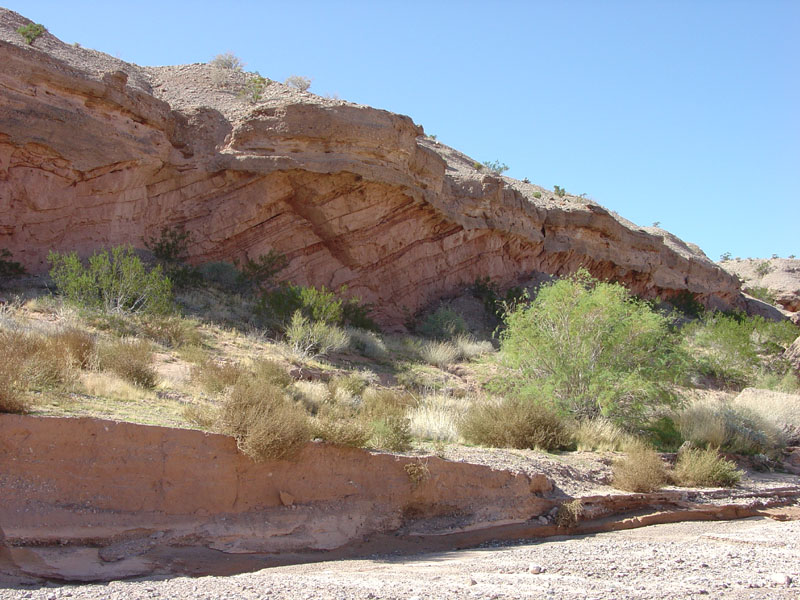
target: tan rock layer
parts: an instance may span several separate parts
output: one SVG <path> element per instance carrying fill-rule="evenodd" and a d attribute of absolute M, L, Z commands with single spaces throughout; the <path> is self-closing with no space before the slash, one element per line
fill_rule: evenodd
<path fill-rule="evenodd" d="M 151 69 L 145 74 L 133 64 L 101 76 L 101 67 L 52 38 L 45 52 L 16 42 L 0 21 L 0 159 L 0 247 L 7 247 L 30 271 L 47 271 L 47 252 L 76 250 L 86 255 L 98 247 L 130 242 L 137 246 L 164 226 L 183 226 L 193 232 L 192 261 L 227 260 L 279 250 L 290 259 L 284 278 L 303 284 L 349 287 L 350 293 L 376 305 L 378 320 L 392 326 L 436 299 L 455 293 L 479 277 L 489 276 L 503 286 L 523 281 L 533 273 L 567 274 L 585 266 L 596 276 L 621 281 L 645 297 L 669 297 L 688 289 L 706 304 L 726 308 L 744 308 L 737 281 L 696 250 L 663 231 L 641 229 L 578 197 L 555 198 L 545 189 L 475 170 L 472 160 L 430 139 L 407 116 L 284 90 L 276 83 L 269 97 L 239 118 L 227 107 L 184 105 L 168 96 L 177 84 Z M 207 66 L 188 66 L 184 77 L 202 76 Z M 176 102 L 176 109 L 149 92 L 148 77 L 159 94 Z"/>

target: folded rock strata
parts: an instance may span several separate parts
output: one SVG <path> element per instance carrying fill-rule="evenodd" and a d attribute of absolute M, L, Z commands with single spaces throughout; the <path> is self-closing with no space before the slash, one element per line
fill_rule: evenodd
<path fill-rule="evenodd" d="M 687 290 L 709 307 L 745 308 L 738 281 L 707 259 L 700 250 L 659 229 L 637 227 L 594 202 L 570 195 L 561 198 L 541 187 L 477 169 L 473 160 L 431 139 L 408 117 L 294 90 L 277 83 L 270 84 L 256 105 L 236 96 L 247 75 L 199 64 L 174 67 L 142 68 L 87 49 L 66 45 L 47 33 L 29 47 L 14 30 L 28 20 L 0 8 L 0 243 L 32 272 L 45 272 L 49 250 L 90 252 L 99 247 L 127 243 L 137 246 L 164 227 L 184 227 L 195 235 L 190 257 L 193 262 L 226 261 L 278 250 L 290 260 L 281 277 L 303 285 L 348 286 L 349 293 L 375 305 L 377 319 L 387 325 L 401 324 L 405 316 L 488 275 L 501 286 L 522 283 L 534 273 L 568 274 L 583 266 L 596 276 L 622 282 L 641 296 L 669 298 Z"/>

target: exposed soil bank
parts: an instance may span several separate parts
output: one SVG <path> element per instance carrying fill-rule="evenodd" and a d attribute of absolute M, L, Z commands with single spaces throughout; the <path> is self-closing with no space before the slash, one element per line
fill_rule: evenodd
<path fill-rule="evenodd" d="M 169 573 L 225 575 L 283 564 L 334 559 L 389 552 L 415 553 L 477 546 L 491 540 L 510 540 L 634 528 L 649 524 L 688 520 L 733 519 L 761 514 L 789 518 L 792 508 L 771 512 L 769 508 L 793 505 L 800 495 L 797 477 L 778 478 L 756 491 L 744 489 L 708 494 L 690 490 L 669 490 L 653 494 L 621 494 L 583 495 L 580 521 L 568 529 L 554 524 L 555 509 L 565 498 L 546 476 L 489 469 L 485 466 L 445 461 L 435 457 L 404 457 L 310 443 L 295 460 L 255 463 L 238 452 L 231 438 L 201 432 L 82 418 L 66 419 L 1 415 L 0 420 L 0 535 L 0 570 L 16 578 L 43 578 L 86 581 Z M 418 465 L 425 475 L 417 482 L 405 469 L 408 464 Z"/>

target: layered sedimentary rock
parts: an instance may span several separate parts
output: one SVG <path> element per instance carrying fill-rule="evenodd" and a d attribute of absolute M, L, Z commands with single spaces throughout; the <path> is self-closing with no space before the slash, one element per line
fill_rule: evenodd
<path fill-rule="evenodd" d="M 429 138 L 407 117 L 270 84 L 256 104 L 236 96 L 247 76 L 202 65 L 143 69 L 94 51 L 66 45 L 47 33 L 29 46 L 14 30 L 28 21 L 13 12 L 0 10 L 0 243 L 32 272 L 46 272 L 49 250 L 91 252 L 98 247 L 126 243 L 136 246 L 165 227 L 184 227 L 195 235 L 190 250 L 192 262 L 230 260 L 278 250 L 290 260 L 280 277 L 302 284 L 342 287 L 376 306 L 376 318 L 386 324 L 398 324 L 405 316 L 486 276 L 504 286 L 523 282 L 534 273 L 565 274 L 584 266 L 596 276 L 623 282 L 643 297 L 670 297 L 688 290 L 707 306 L 744 308 L 738 281 L 708 260 L 700 250 L 661 230 L 637 227 L 593 202 L 573 196 L 557 197 L 549 190 L 477 169 L 473 160 Z"/>

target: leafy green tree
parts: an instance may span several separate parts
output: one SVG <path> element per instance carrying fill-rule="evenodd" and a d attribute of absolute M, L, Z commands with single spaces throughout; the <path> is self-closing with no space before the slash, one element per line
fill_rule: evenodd
<path fill-rule="evenodd" d="M 632 424 L 645 417 L 652 407 L 675 404 L 676 399 L 669 386 L 682 372 L 678 340 L 670 331 L 667 318 L 653 311 L 646 303 L 633 298 L 622 285 L 596 281 L 583 269 L 576 274 L 543 286 L 530 305 L 521 305 L 506 315 L 506 329 L 501 335 L 503 353 L 509 364 L 518 370 L 517 392 L 521 398 L 552 403 L 559 409 L 581 419 L 603 416 Z"/>
<path fill-rule="evenodd" d="M 102 310 L 109 313 L 134 312 L 165 314 L 173 311 L 172 284 L 170 279 L 164 276 L 160 266 L 148 272 L 131 246 L 118 246 L 109 250 L 102 250 L 92 255 L 86 267 L 75 252 L 68 254 L 50 252 L 48 259 L 52 266 L 50 274 L 57 287 L 67 300 L 83 307 Z"/>

